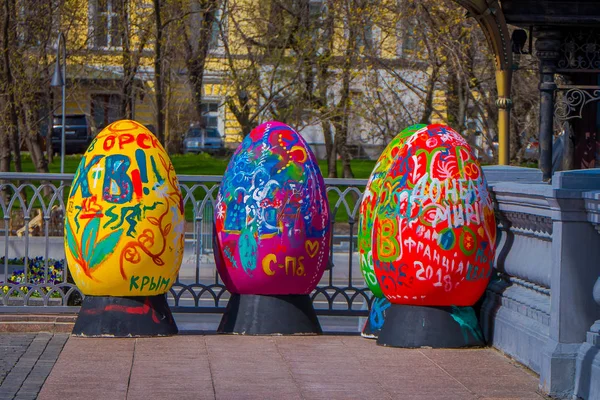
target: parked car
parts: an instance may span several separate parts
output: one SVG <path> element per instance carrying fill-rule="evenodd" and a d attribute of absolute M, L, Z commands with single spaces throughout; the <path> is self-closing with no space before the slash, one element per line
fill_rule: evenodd
<path fill-rule="evenodd" d="M 85 114 L 75 114 L 71 115 L 65 115 L 65 153 L 76 153 L 85 152 L 93 139 L 92 129 Z M 52 145 L 54 153 L 57 154 L 61 152 L 62 120 L 62 115 L 55 115 L 53 119 L 52 136 Z"/>
<path fill-rule="evenodd" d="M 203 152 L 215 154 L 224 152 L 224 142 L 218 130 L 214 128 L 205 128 L 191 127 L 186 133 L 183 140 L 183 154 L 192 153 L 199 153 Z"/>

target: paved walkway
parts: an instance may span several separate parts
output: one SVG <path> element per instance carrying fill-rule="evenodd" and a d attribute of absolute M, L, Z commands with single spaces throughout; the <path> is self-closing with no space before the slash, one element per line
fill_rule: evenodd
<path fill-rule="evenodd" d="M 68 334 L 58 334 L 41 333 L 37 334 L 0 334 L 0 399 L 36 399 L 37 395 L 53 367 L 63 347 L 69 336 Z"/>
<path fill-rule="evenodd" d="M 538 378 L 492 349 L 461 350 L 399 349 L 380 347 L 373 341 L 356 336 L 315 336 L 258 337 L 210 335 L 181 335 L 167 338 L 113 339 L 70 338 L 39 394 L 39 400 L 88 399 L 287 399 L 432 399 L 455 400 L 480 399 L 543 399 L 537 392 Z"/>

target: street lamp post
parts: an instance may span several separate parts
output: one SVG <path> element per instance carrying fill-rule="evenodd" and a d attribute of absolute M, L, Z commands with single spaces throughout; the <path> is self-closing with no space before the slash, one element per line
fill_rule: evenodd
<path fill-rule="evenodd" d="M 51 86 L 55 87 L 62 86 L 62 112 L 61 135 L 61 156 L 60 173 L 64 173 L 65 140 L 65 123 L 66 101 L 66 45 L 65 38 L 62 32 L 60 32 L 57 41 L 57 48 L 55 68 L 51 83 Z M 62 69 L 61 66 L 60 54 L 61 44 L 62 42 Z"/>

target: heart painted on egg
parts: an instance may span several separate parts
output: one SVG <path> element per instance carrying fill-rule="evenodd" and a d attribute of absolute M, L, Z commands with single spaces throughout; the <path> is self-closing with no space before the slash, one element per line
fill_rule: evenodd
<path fill-rule="evenodd" d="M 315 257 L 319 250 L 319 242 L 317 241 L 306 241 L 305 244 L 305 248 L 308 254 L 311 258 Z"/>
<path fill-rule="evenodd" d="M 291 156 L 296 162 L 301 163 L 306 162 L 307 158 L 307 155 L 305 149 L 300 146 L 295 146 L 291 149 L 290 154 Z"/>

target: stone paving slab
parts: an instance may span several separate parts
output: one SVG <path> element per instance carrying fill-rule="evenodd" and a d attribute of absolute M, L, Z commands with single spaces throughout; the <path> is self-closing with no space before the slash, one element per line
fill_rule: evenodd
<path fill-rule="evenodd" d="M 0 334 L 0 399 L 35 399 L 58 358 L 61 351 L 68 338 L 68 334 L 60 334 L 40 333 L 38 334 Z"/>
<path fill-rule="evenodd" d="M 181 335 L 165 338 L 112 339 L 70 337 L 39 395 L 39 400 L 70 399 L 337 399 L 457 399 L 544 399 L 538 392 L 538 377 L 492 349 L 456 350 L 416 349 L 397 349 L 377 346 L 374 341 L 355 336 L 274 336 L 266 337 L 207 335 Z"/>
<path fill-rule="evenodd" d="M 20 358 L 25 352 L 35 337 L 35 334 L 10 335 L 2 334 L 0 337 L 0 360 L 2 361 L 0 364 L 0 385 L 4 382 L 5 378 Z"/>

